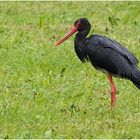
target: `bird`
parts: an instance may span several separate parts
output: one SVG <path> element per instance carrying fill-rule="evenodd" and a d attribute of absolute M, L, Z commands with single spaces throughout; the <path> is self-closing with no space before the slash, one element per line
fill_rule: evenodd
<path fill-rule="evenodd" d="M 116 104 L 116 97 L 117 89 L 113 81 L 113 76 L 115 76 L 126 79 L 130 80 L 139 90 L 140 88 L 140 71 L 137 65 L 138 64 L 138 60 L 134 55 L 134 54 L 121 44 L 113 39 L 111 39 L 103 35 L 94 34 L 88 37 L 89 32 L 91 28 L 91 25 L 87 18 L 83 17 L 78 19 L 74 22 L 74 26 L 71 28 L 65 36 L 56 42 L 55 47 L 60 45 L 60 44 L 66 40 L 75 33 L 76 33 L 74 41 L 74 45 L 75 51 L 78 57 L 83 63 L 86 62 L 90 62 L 95 69 L 103 71 L 106 73 L 109 80 L 111 91 L 110 89 L 111 101 L 111 107 L 114 107 Z"/>

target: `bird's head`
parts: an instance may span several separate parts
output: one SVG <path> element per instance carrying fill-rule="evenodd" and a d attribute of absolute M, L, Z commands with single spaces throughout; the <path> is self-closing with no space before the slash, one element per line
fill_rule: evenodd
<path fill-rule="evenodd" d="M 58 41 L 55 45 L 56 46 L 60 45 L 60 44 L 66 40 L 75 33 L 78 32 L 82 32 L 80 33 L 85 32 L 87 34 L 89 31 L 91 26 L 89 22 L 86 18 L 81 18 L 77 20 L 74 22 L 74 25 L 65 36 Z"/>
<path fill-rule="evenodd" d="M 74 22 L 74 26 L 77 27 L 77 31 L 81 32 L 87 30 L 88 28 L 89 30 L 91 26 L 89 22 L 86 18 L 81 18 L 79 19 Z"/>

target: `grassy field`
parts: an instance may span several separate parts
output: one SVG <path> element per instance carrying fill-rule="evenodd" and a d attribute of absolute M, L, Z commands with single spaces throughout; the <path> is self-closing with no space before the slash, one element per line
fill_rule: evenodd
<path fill-rule="evenodd" d="M 52 48 L 57 40 L 61 38 L 71 27 L 76 19 L 83 17 L 87 17 L 92 25 L 91 35 L 95 33 L 105 35 L 120 42 L 132 51 L 140 61 L 140 2 L 0 2 L 0 138 L 140 138 L 140 91 L 130 81 L 117 78 L 114 78 L 118 91 L 117 98 L 117 105 L 114 110 L 110 110 L 110 88 L 107 76 L 96 70 L 88 63 L 82 64 L 75 54 L 73 47 L 73 42 L 74 36 L 62 44 L 60 47 Z"/>

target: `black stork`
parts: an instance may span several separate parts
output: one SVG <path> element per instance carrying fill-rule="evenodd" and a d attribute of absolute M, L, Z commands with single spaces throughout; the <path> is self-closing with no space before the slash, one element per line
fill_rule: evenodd
<path fill-rule="evenodd" d="M 97 69 L 107 72 L 109 81 L 110 82 L 111 92 L 111 106 L 114 106 L 116 101 L 116 88 L 113 82 L 112 75 L 131 80 L 136 87 L 140 89 L 140 72 L 137 67 L 138 60 L 137 59 L 131 52 L 122 45 L 116 41 L 108 38 L 104 36 L 95 34 L 88 37 L 87 36 L 90 30 L 91 26 L 89 22 L 86 18 L 80 18 L 74 22 L 74 25 L 68 33 L 54 45 L 57 46 L 63 42 L 67 39 L 72 35 L 77 32 L 76 37 L 75 35 L 74 45 L 75 51 L 79 59 L 83 62 L 90 61 L 93 66 Z"/>

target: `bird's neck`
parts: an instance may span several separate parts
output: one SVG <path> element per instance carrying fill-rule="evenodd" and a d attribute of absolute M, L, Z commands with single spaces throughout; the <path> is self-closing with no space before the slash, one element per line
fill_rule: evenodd
<path fill-rule="evenodd" d="M 77 33 L 75 37 L 74 45 L 75 51 L 79 59 L 83 62 L 85 60 L 86 56 L 85 47 L 85 43 L 86 37 L 87 35 L 79 33 Z"/>
<path fill-rule="evenodd" d="M 80 43 L 84 43 L 84 42 L 86 38 L 86 36 L 82 34 L 78 33 L 77 33 L 75 37 L 75 45 L 79 45 L 78 46 L 83 44 Z"/>
<path fill-rule="evenodd" d="M 75 49 L 78 48 L 83 48 L 85 43 L 86 37 L 86 35 L 79 33 L 77 33 L 75 37 L 75 39 L 74 43 Z"/>

